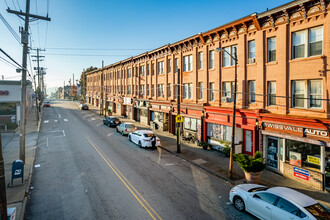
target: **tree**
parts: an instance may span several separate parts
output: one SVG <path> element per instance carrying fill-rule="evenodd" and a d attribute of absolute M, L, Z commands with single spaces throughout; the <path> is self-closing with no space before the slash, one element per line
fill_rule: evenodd
<path fill-rule="evenodd" d="M 86 75 L 87 73 L 95 70 L 99 68 L 95 67 L 92 66 L 88 68 L 82 72 L 79 83 L 81 86 L 81 91 L 83 98 L 83 99 L 85 103 L 86 96 L 87 84 Z"/>

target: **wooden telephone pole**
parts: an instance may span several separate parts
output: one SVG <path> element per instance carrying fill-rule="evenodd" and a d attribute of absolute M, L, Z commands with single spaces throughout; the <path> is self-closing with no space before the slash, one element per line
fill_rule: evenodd
<path fill-rule="evenodd" d="M 21 33 L 21 42 L 23 45 L 23 51 L 22 72 L 22 77 L 21 84 L 22 90 L 21 95 L 20 116 L 20 158 L 25 164 L 25 149 L 26 117 L 26 71 L 27 65 L 28 43 L 28 37 L 29 23 L 30 17 L 33 18 L 50 21 L 50 18 L 41 16 L 30 14 L 30 0 L 26 0 L 26 12 L 10 10 L 12 9 L 8 8 L 7 12 L 21 16 L 25 16 L 25 24 L 24 31 L 22 28 Z"/>

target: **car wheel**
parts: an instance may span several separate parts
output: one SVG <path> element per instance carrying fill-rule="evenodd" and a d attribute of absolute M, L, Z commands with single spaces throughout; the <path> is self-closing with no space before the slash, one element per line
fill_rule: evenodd
<path fill-rule="evenodd" d="M 140 142 L 139 140 L 138 145 L 141 149 L 142 147 L 141 140 Z"/>
<path fill-rule="evenodd" d="M 116 130 L 117 134 L 119 132 L 117 127 Z"/>
<path fill-rule="evenodd" d="M 132 142 L 131 137 L 129 134 L 128 138 L 130 142 Z"/>
<path fill-rule="evenodd" d="M 242 198 L 238 196 L 235 196 L 233 200 L 234 207 L 239 211 L 244 211 L 245 209 L 245 204 Z"/>
<path fill-rule="evenodd" d="M 109 122 L 107 125 L 109 127 L 111 127 Z"/>
<path fill-rule="evenodd" d="M 122 130 L 121 135 L 124 136 L 124 132 Z"/>

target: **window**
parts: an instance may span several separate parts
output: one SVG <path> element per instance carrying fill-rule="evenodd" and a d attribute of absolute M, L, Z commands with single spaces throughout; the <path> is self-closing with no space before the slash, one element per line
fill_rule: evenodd
<path fill-rule="evenodd" d="M 225 102 L 232 102 L 233 98 L 232 100 L 232 94 L 234 82 L 223 82 L 222 95 L 222 101 Z"/>
<path fill-rule="evenodd" d="M 308 29 L 301 31 L 292 33 L 292 59 L 308 57 L 313 56 L 322 55 L 323 51 L 322 52 L 323 42 L 323 27 L 318 27 L 314 28 Z M 308 46 L 306 45 L 307 43 L 308 41 Z"/>
<path fill-rule="evenodd" d="M 255 81 L 250 81 L 248 82 L 249 86 L 249 103 L 255 103 Z"/>
<path fill-rule="evenodd" d="M 197 131 L 197 119 L 194 118 L 184 117 L 184 129 L 192 130 L 193 131 Z"/>
<path fill-rule="evenodd" d="M 171 59 L 169 59 L 168 62 L 168 73 L 171 73 L 171 67 L 172 69 L 171 63 Z"/>
<path fill-rule="evenodd" d="M 145 85 L 140 85 L 140 95 L 143 96 L 144 96 L 145 92 Z"/>
<path fill-rule="evenodd" d="M 140 74 L 141 76 L 145 76 L 145 66 L 140 66 Z"/>
<path fill-rule="evenodd" d="M 158 73 L 159 75 L 164 74 L 164 61 L 160 61 L 162 62 L 158 62 Z"/>
<path fill-rule="evenodd" d="M 257 193 L 252 197 L 260 199 L 272 205 L 274 205 L 278 197 L 278 196 L 275 195 L 270 193 L 264 192 L 260 192 L 262 193 Z"/>
<path fill-rule="evenodd" d="M 178 58 L 175 58 L 175 71 L 177 74 L 178 71 L 178 67 L 179 69 L 178 64 Z"/>
<path fill-rule="evenodd" d="M 213 82 L 209 84 L 210 86 L 210 91 L 209 89 L 210 95 L 210 101 L 214 101 L 215 97 L 214 92 L 214 83 Z"/>
<path fill-rule="evenodd" d="M 184 56 L 183 59 L 183 70 L 184 72 L 188 71 L 192 71 L 192 55 L 188 55 L 190 56 Z"/>
<path fill-rule="evenodd" d="M 149 85 L 148 83 L 146 88 L 147 92 L 147 96 L 149 96 L 150 92 L 149 94 L 150 87 L 149 89 Z"/>
<path fill-rule="evenodd" d="M 153 98 L 155 94 L 154 91 L 154 85 L 151 85 L 151 90 L 152 96 Z"/>
<path fill-rule="evenodd" d="M 120 79 L 121 75 L 121 73 L 119 69 L 117 73 L 117 78 Z"/>
<path fill-rule="evenodd" d="M 214 69 L 214 51 L 212 50 L 213 51 L 209 51 L 209 69 Z"/>
<path fill-rule="evenodd" d="M 138 95 L 140 94 L 139 90 L 139 86 L 137 85 L 135 86 L 136 90 L 135 88 L 135 94 Z"/>
<path fill-rule="evenodd" d="M 171 97 L 172 93 L 171 95 L 171 84 L 168 84 L 168 97 Z"/>
<path fill-rule="evenodd" d="M 231 141 L 232 126 L 228 126 L 217 124 L 211 123 L 207 123 L 207 136 L 211 137 L 212 138 L 216 138 L 214 139 L 220 140 Z"/>
<path fill-rule="evenodd" d="M 235 48 L 236 50 L 236 56 L 237 54 L 237 45 L 232 45 L 234 46 L 231 46 L 223 48 L 225 50 L 223 53 L 222 51 L 223 63 L 223 67 L 232 66 L 236 65 L 235 64 L 235 60 L 229 55 L 233 55 L 231 56 L 235 57 Z M 228 52 L 225 52 L 226 50 Z"/>
<path fill-rule="evenodd" d="M 152 67 L 152 75 L 154 75 L 155 70 L 155 66 L 153 62 Z"/>
<path fill-rule="evenodd" d="M 164 84 L 158 84 L 158 97 L 164 97 Z"/>
<path fill-rule="evenodd" d="M 306 216 L 300 209 L 290 202 L 280 197 L 279 200 L 276 205 L 277 207 L 290 213 L 299 217 L 303 217 L 302 218 L 306 217 Z"/>
<path fill-rule="evenodd" d="M 183 84 L 183 98 L 186 99 L 188 98 L 188 84 Z"/>
<path fill-rule="evenodd" d="M 127 77 L 130 78 L 131 78 L 131 69 L 128 69 L 128 72 Z M 111 75 L 112 75 L 112 74 L 111 73 Z"/>
<path fill-rule="evenodd" d="M 192 99 L 192 93 L 193 87 L 191 82 L 189 85 L 188 83 L 188 99 Z"/>
<path fill-rule="evenodd" d="M 253 40 L 254 41 L 249 41 L 248 44 L 248 63 L 250 63 L 248 64 L 255 63 L 255 41 Z"/>
<path fill-rule="evenodd" d="M 276 105 L 276 82 L 268 82 L 268 105 L 271 106 Z"/>
<path fill-rule="evenodd" d="M 199 86 L 198 90 L 199 92 L 198 95 L 199 93 L 198 98 L 199 99 L 203 99 L 203 82 L 199 82 L 198 84 Z"/>
<path fill-rule="evenodd" d="M 323 91 L 322 84 L 322 80 L 295 80 L 297 81 L 292 81 L 292 107 L 295 108 L 322 108 L 322 95 Z"/>
<path fill-rule="evenodd" d="M 203 67 L 203 52 L 198 52 L 198 69 L 202 69 Z"/>
<path fill-rule="evenodd" d="M 275 62 L 276 60 L 276 39 L 274 36 L 273 38 L 269 38 L 267 39 L 268 55 L 268 62 Z"/>
<path fill-rule="evenodd" d="M 149 64 L 147 64 L 147 75 L 149 75 Z"/>

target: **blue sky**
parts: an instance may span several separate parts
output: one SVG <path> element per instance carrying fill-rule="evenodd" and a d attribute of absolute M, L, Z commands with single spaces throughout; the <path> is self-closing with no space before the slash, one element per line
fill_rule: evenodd
<path fill-rule="evenodd" d="M 169 43 L 173 43 L 198 33 L 209 30 L 226 23 L 246 16 L 255 12 L 260 13 L 289 2 L 288 0 L 238 0 L 234 1 L 212 0 L 172 0 L 162 1 L 150 0 L 146 1 L 94 0 L 31 0 L 31 13 L 46 16 L 47 10 L 52 22 L 36 21 L 30 23 L 31 30 L 32 47 L 46 49 L 41 55 L 45 56 L 42 66 L 47 67 L 47 73 L 45 79 L 48 88 L 62 86 L 75 74 L 75 79 L 79 78 L 83 69 L 92 66 L 101 67 L 102 59 L 106 65 L 159 47 Z M 22 64 L 22 48 L 0 19 L 0 47 L 19 63 Z M 25 0 L 0 0 L 0 12 L 17 33 L 20 26 L 24 25 L 23 21 L 6 11 L 7 5 L 12 9 L 25 11 Z M 16 72 L 15 67 L 5 63 L 0 59 L 0 78 L 3 74 L 5 79 L 12 80 L 20 79 L 20 74 Z M 36 66 L 36 62 L 31 61 L 32 68 Z M 30 55 L 36 55 L 33 50 Z M 6 57 L 0 53 L 0 57 Z M 30 73 L 30 62 L 28 61 Z M 47 6 L 49 1 L 49 11 Z"/>

